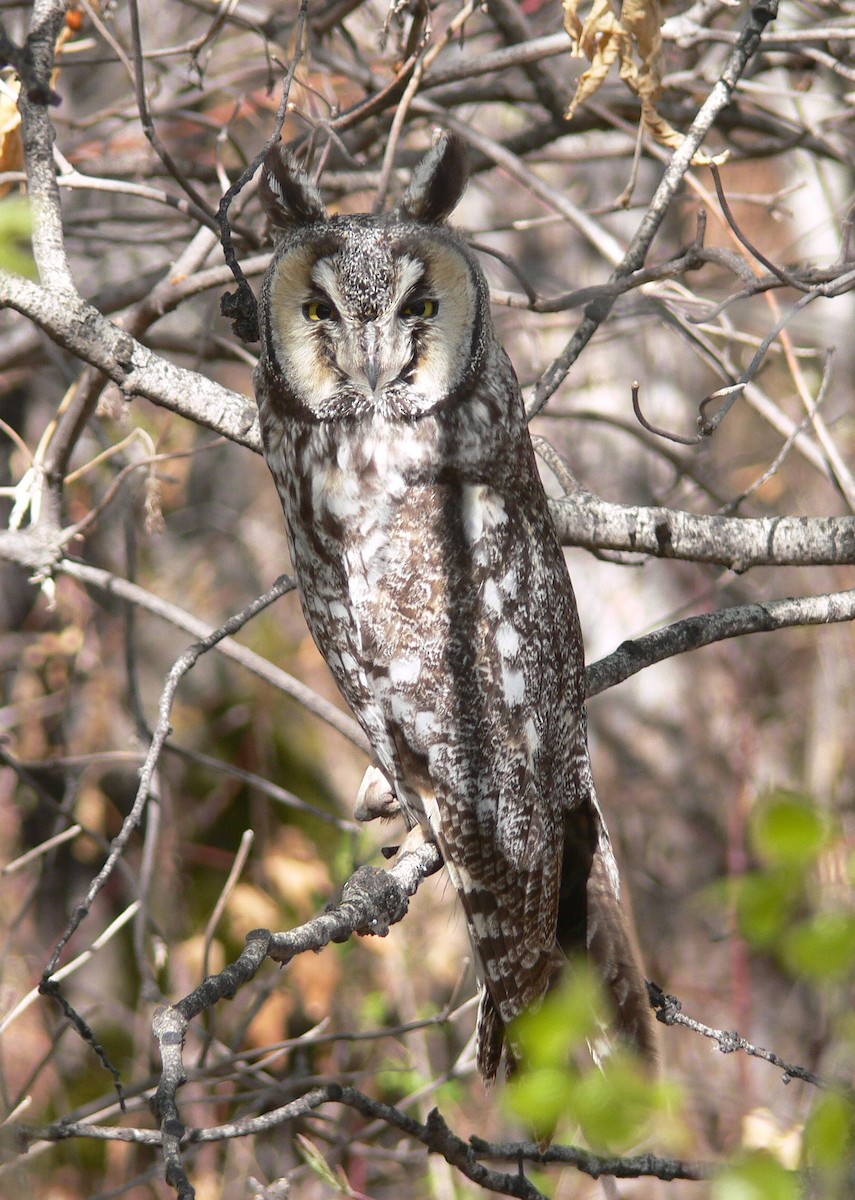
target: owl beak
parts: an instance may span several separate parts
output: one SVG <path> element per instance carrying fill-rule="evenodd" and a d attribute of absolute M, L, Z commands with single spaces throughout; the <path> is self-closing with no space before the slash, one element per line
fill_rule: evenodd
<path fill-rule="evenodd" d="M 365 376 L 372 392 L 376 391 L 380 373 L 379 352 L 379 337 L 376 323 L 370 322 L 364 326 L 362 337 L 362 347 Z"/>

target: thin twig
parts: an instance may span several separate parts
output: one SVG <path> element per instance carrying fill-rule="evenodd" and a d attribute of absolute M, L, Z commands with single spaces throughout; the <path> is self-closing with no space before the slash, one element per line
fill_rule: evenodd
<path fill-rule="evenodd" d="M 786 1061 L 774 1052 L 755 1045 L 739 1035 L 738 1031 L 726 1031 L 714 1028 L 687 1016 L 682 1011 L 682 1004 L 676 997 L 665 993 L 655 985 L 649 985 L 657 1019 L 665 1025 L 674 1026 L 678 1025 L 689 1029 L 717 1042 L 722 1053 L 727 1054 L 739 1051 L 764 1060 L 784 1071 L 783 1083 L 787 1084 L 795 1077 L 822 1089 L 827 1089 L 833 1085 L 804 1068 Z M 842 1088 L 846 1092 L 852 1089 Z M 841 1085 L 834 1085 L 838 1090 Z"/>
<path fill-rule="evenodd" d="M 729 103 L 738 82 L 759 46 L 761 35 L 765 27 L 777 14 L 777 0 L 757 0 L 750 9 L 746 23 L 718 81 L 696 116 L 681 146 L 673 154 L 642 220 L 625 254 L 611 276 L 612 281 L 628 275 L 642 266 L 648 250 L 663 220 L 678 186 L 718 115 Z M 581 351 L 608 315 L 614 301 L 607 297 L 590 305 L 581 324 L 561 354 L 539 379 L 529 410 L 529 416 L 537 415 L 563 381 Z"/>
<path fill-rule="evenodd" d="M 216 214 L 206 198 L 197 190 L 177 164 L 158 136 L 150 110 L 145 80 L 145 70 L 137 0 L 129 0 L 128 7 L 134 68 L 133 77 L 138 109 L 143 130 L 152 147 L 170 174 L 189 197 L 198 210 L 204 215 L 205 222 L 214 230 L 218 228 Z"/>
<path fill-rule="evenodd" d="M 361 749 L 367 749 L 367 742 L 357 724 L 341 710 L 294 678 L 245 646 L 221 635 L 214 643 L 219 652 L 237 662 L 294 699 Z M 158 616 L 188 633 L 205 641 L 223 629 L 212 631 L 210 625 L 185 610 L 110 572 L 64 558 L 57 566 L 58 571 L 106 593 L 120 597 Z M 294 588 L 295 582 L 282 576 L 275 586 L 279 589 L 276 595 L 283 595 Z"/>
<path fill-rule="evenodd" d="M 308 0 L 301 0 L 296 22 L 295 47 L 278 107 L 273 130 L 250 164 L 223 194 L 219 202 L 216 216 L 224 258 L 238 285 L 237 293 L 225 293 L 221 298 L 221 314 L 232 320 L 233 332 L 245 343 L 258 342 L 257 302 L 237 258 L 233 243 L 229 213 L 231 204 L 256 173 L 269 149 L 279 141 L 289 102 L 290 94 L 297 68 L 304 52 L 305 30 L 308 13 Z"/>
<path fill-rule="evenodd" d="M 183 677 L 195 664 L 201 656 L 231 634 L 238 631 L 252 618 L 293 587 L 292 580 L 282 576 L 267 592 L 260 596 L 206 637 L 189 647 L 170 670 L 159 704 L 159 715 L 151 745 L 140 771 L 140 780 L 131 810 L 124 820 L 120 832 L 112 841 L 108 858 L 90 884 L 84 897 L 78 903 L 65 931 L 58 941 L 43 973 L 43 979 L 48 982 L 54 975 L 63 950 L 89 912 L 95 898 L 110 878 L 118 860 L 124 853 L 130 839 L 140 822 L 147 802 L 151 780 L 164 744 L 171 732 L 170 712 L 175 693 Z"/>

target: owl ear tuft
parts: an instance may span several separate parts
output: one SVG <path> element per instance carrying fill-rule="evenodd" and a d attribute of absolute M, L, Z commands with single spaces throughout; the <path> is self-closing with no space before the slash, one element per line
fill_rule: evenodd
<path fill-rule="evenodd" d="M 305 224 L 327 219 L 328 214 L 319 192 L 286 148 L 279 141 L 269 149 L 264 159 L 258 191 L 262 206 L 272 225 L 277 228 L 286 229 L 296 224 Z"/>
<path fill-rule="evenodd" d="M 417 166 L 400 206 L 401 216 L 427 223 L 440 223 L 448 217 L 459 201 L 468 181 L 468 168 L 466 147 L 462 139 L 453 133 L 445 132 Z"/>

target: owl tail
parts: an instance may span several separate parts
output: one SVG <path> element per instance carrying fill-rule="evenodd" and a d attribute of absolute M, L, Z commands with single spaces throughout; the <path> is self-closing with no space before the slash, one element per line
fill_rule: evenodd
<path fill-rule="evenodd" d="M 476 1027 L 477 1064 L 479 1072 L 485 1085 L 489 1086 L 495 1079 L 500 1066 L 505 1039 L 505 1027 L 488 989 L 485 986 L 481 992 Z M 509 1052 L 508 1061 L 509 1069 L 511 1065 Z"/>
<path fill-rule="evenodd" d="M 603 1056 L 614 1036 L 634 1047 L 651 1068 L 658 1062 L 658 1032 L 651 1008 L 631 914 L 621 901 L 617 868 L 609 837 L 592 790 L 588 801 L 566 813 L 565 838 L 557 932 L 557 948 L 552 986 L 557 982 L 568 958 L 587 957 L 601 978 L 613 1009 L 613 1022 L 595 1051 L 597 1059 Z M 488 987 L 481 991 L 476 1032 L 478 1070 L 487 1086 L 496 1078 L 504 1052 L 508 1073 L 514 1070 L 518 1059 L 513 1045 L 507 1042 L 507 1031 Z"/>
<path fill-rule="evenodd" d="M 651 1007 L 632 915 L 621 899 L 617 867 L 610 840 L 592 790 L 588 802 L 568 812 L 565 819 L 565 841 L 557 936 L 560 947 L 566 957 L 587 956 L 601 979 L 614 1011 L 613 1033 L 636 1049 L 644 1060 L 652 1066 L 658 1061 L 658 1031 Z"/>
<path fill-rule="evenodd" d="M 658 1059 L 658 1031 L 650 1003 L 647 985 L 642 968 L 633 920 L 614 891 L 600 855 L 596 853 L 588 880 L 587 947 L 590 958 L 602 979 L 615 1011 L 615 1022 L 618 1035 L 635 1048 L 646 1062 L 654 1066 Z"/>

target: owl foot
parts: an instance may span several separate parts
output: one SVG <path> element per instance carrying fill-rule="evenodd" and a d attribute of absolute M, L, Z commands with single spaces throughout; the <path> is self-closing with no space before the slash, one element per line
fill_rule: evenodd
<path fill-rule="evenodd" d="M 357 795 L 354 811 L 354 818 L 361 823 L 377 819 L 389 819 L 399 814 L 400 807 L 391 785 L 386 776 L 378 767 L 372 764 L 366 770 Z"/>
<path fill-rule="evenodd" d="M 381 852 L 385 858 L 389 859 L 395 856 L 400 858 L 425 844 L 433 844 L 434 840 L 431 834 L 420 825 L 417 825 L 408 831 L 405 837 L 399 846 L 382 847 Z"/>
<path fill-rule="evenodd" d="M 434 844 L 434 840 L 430 832 L 418 825 L 408 831 L 404 839 L 399 845 L 381 847 L 381 853 L 385 859 L 389 860 L 395 857 L 400 858 L 425 844 Z M 442 865 L 442 859 L 439 864 Z"/>

